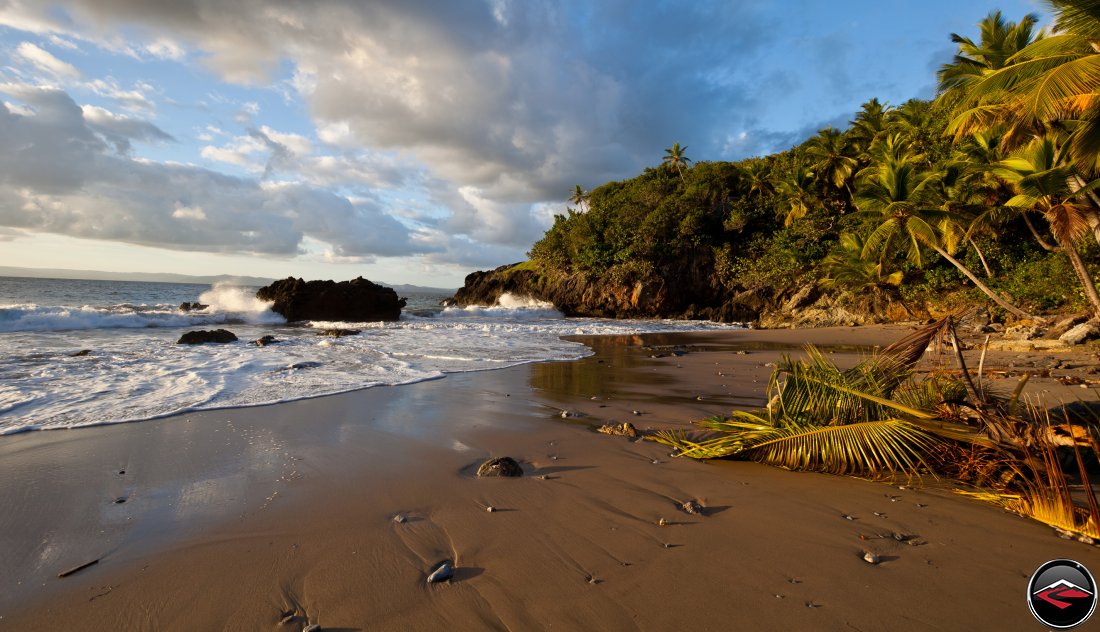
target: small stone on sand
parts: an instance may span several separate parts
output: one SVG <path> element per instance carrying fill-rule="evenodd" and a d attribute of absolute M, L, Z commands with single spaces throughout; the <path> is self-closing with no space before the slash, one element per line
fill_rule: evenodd
<path fill-rule="evenodd" d="M 879 564 L 881 560 L 879 556 L 872 552 L 868 551 L 863 553 L 863 560 L 870 564 L 875 565 Z"/>
<path fill-rule="evenodd" d="M 702 515 L 703 509 L 700 504 L 693 500 L 688 500 L 681 505 L 682 510 L 691 515 Z"/>
<path fill-rule="evenodd" d="M 454 568 L 450 560 L 444 560 L 427 578 L 427 584 L 438 583 L 448 581 L 454 577 Z"/>

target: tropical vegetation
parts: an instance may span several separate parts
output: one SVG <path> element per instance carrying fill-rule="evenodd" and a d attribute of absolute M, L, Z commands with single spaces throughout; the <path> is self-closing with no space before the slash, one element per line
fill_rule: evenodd
<path fill-rule="evenodd" d="M 673 277 L 682 270 L 706 270 L 712 284 L 728 295 L 762 289 L 778 293 L 810 284 L 876 310 L 892 302 L 909 311 L 985 302 L 998 320 L 1025 319 L 1054 312 L 1085 311 L 1100 315 L 1100 128 L 1100 3 L 1095 0 L 1050 0 L 1056 21 L 1042 30 L 1036 14 L 1012 22 L 996 10 L 980 21 L 976 38 L 951 33 L 958 54 L 938 71 L 938 96 L 894 105 L 871 99 L 855 112 L 847 129 L 825 128 L 796 147 L 780 153 L 733 162 L 691 161 L 678 141 L 665 150 L 661 164 L 632 179 L 573 191 L 569 207 L 530 251 L 531 263 L 546 272 L 598 278 Z"/>
<path fill-rule="evenodd" d="M 632 179 L 574 191 L 572 205 L 531 249 L 528 270 L 593 279 L 683 279 L 682 271 L 707 272 L 709 284 L 727 296 L 761 293 L 790 297 L 798 288 L 815 287 L 871 311 L 882 312 L 892 305 L 927 314 L 982 301 L 999 321 L 1026 320 L 1052 313 L 1078 311 L 1100 316 L 1100 0 L 1046 0 L 1056 19 L 1042 30 L 1035 14 L 1013 21 L 995 10 L 979 22 L 977 37 L 950 34 L 958 53 L 939 69 L 937 96 L 894 105 L 870 98 L 843 129 L 827 127 L 789 151 L 733 162 L 691 161 L 679 142 L 666 149 L 661 164 Z M 694 432 L 660 432 L 649 438 L 673 446 L 680 457 L 748 459 L 791 469 L 875 477 L 940 476 L 974 485 L 969 494 L 1084 536 L 1100 539 L 1100 512 L 1088 476 L 1092 458 L 1100 458 L 1100 418 L 1078 419 L 1019 401 L 1024 380 L 1007 399 L 991 395 L 966 367 L 948 317 L 844 371 L 811 346 L 805 359 L 788 358 L 774 370 L 766 409 L 704 420 Z M 916 364 L 934 340 L 953 347 L 957 369 L 917 373 Z"/>

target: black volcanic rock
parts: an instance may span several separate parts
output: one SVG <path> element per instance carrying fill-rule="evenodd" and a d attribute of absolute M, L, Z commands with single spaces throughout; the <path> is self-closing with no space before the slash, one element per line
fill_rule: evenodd
<path fill-rule="evenodd" d="M 216 330 L 205 330 L 189 331 L 182 335 L 176 344 L 187 344 L 191 345 L 209 343 L 227 343 L 239 340 L 236 335 L 229 331 L 224 329 L 218 329 Z"/>
<path fill-rule="evenodd" d="M 209 306 L 196 301 L 197 302 L 184 302 L 179 306 L 179 310 L 185 312 L 206 310 Z"/>
<path fill-rule="evenodd" d="M 275 302 L 271 309 L 291 321 L 309 320 L 320 321 L 347 321 L 358 322 L 384 320 L 398 320 L 402 309 L 406 303 L 405 299 L 399 298 L 393 289 L 376 284 L 361 277 L 348 281 L 305 281 L 300 278 L 288 277 L 259 289 L 256 295 L 260 300 Z"/>

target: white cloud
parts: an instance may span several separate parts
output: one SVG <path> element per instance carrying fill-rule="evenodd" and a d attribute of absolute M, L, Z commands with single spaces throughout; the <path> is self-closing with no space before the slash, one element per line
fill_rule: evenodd
<path fill-rule="evenodd" d="M 256 179 L 232 177 L 197 167 L 133 159 L 110 151 L 113 141 L 103 132 L 108 129 L 122 136 L 149 132 L 142 121 L 93 107 L 81 108 L 62 90 L 4 83 L 0 91 L 22 101 L 37 114 L 30 117 L 0 106 L 0 128 L 10 133 L 0 145 L 0 226 L 10 231 L 44 232 L 180 250 L 231 253 L 247 253 L 288 257 L 299 253 L 306 237 L 327 244 L 336 257 L 398 256 L 434 250 L 434 245 L 413 243 L 406 227 L 369 199 L 352 200 L 302 184 L 263 182 Z"/>
<path fill-rule="evenodd" d="M 48 73 L 59 79 L 78 79 L 81 75 L 80 71 L 74 66 L 59 59 L 47 51 L 30 42 L 21 42 L 16 50 L 16 55 L 39 69 Z"/>
<path fill-rule="evenodd" d="M 175 208 L 172 214 L 172 218 L 183 219 L 187 219 L 197 221 L 203 221 L 207 219 L 205 212 L 200 206 L 186 206 L 176 201 Z"/>
<path fill-rule="evenodd" d="M 114 100 L 122 107 L 127 110 L 137 112 L 153 112 L 156 108 L 154 102 L 146 95 L 154 90 L 148 83 L 140 82 L 132 89 L 128 90 L 121 88 L 116 80 L 110 76 L 103 79 L 96 79 L 83 83 L 82 87 L 100 96 Z"/>

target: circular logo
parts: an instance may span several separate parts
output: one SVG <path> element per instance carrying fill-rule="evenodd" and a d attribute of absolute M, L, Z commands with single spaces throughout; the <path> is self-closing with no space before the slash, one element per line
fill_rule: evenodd
<path fill-rule="evenodd" d="M 1056 559 L 1048 562 L 1039 567 L 1032 576 L 1028 586 L 1027 597 L 1029 608 L 1038 621 L 1052 628 L 1065 629 L 1074 627 L 1084 622 L 1092 615 L 1097 603 L 1096 586 L 1093 576 L 1085 566 L 1075 561 L 1066 559 Z"/>

